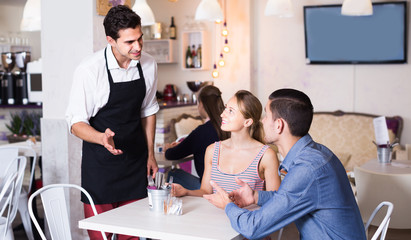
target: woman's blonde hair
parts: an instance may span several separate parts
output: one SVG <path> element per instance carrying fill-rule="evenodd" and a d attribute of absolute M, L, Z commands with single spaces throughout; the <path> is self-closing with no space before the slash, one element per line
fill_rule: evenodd
<path fill-rule="evenodd" d="M 245 119 L 252 119 L 253 121 L 252 125 L 249 128 L 249 132 L 251 137 L 260 142 L 264 142 L 264 131 L 260 120 L 262 112 L 262 105 L 258 98 L 254 96 L 251 92 L 244 90 L 239 90 L 234 96 L 236 97 L 240 112 L 241 112 Z"/>

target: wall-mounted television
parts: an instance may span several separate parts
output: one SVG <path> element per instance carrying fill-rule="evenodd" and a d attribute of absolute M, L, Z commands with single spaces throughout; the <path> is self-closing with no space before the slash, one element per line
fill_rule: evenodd
<path fill-rule="evenodd" d="M 387 2 L 373 3 L 373 15 L 369 16 L 345 16 L 341 15 L 341 5 L 304 6 L 304 19 L 306 58 L 307 64 L 372 64 L 395 63 L 407 63 L 407 30 L 406 1 L 400 2 Z"/>

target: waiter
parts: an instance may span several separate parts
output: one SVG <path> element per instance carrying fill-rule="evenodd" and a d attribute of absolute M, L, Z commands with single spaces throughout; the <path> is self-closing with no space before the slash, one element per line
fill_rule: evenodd
<path fill-rule="evenodd" d="M 95 53 L 80 64 L 75 71 L 69 104 L 66 113 L 66 117 L 71 133 L 83 140 L 81 177 L 83 186 L 91 195 L 96 205 L 97 211 L 101 213 L 137 200 L 147 196 L 147 175 L 154 174 L 159 170 L 154 155 L 155 114 L 159 109 L 155 96 L 157 87 L 157 65 L 154 58 L 142 51 L 143 44 L 140 17 L 127 6 L 120 5 L 110 9 L 104 20 L 104 27 L 108 44 L 106 48 Z M 82 196 L 86 218 L 94 215 L 85 196 Z M 90 239 L 102 239 L 101 232 L 89 231 Z M 118 236 L 118 240 L 126 238 L 130 239 L 125 236 Z"/>

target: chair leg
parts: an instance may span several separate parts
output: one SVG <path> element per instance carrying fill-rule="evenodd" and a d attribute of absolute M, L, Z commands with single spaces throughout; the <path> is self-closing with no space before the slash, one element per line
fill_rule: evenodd
<path fill-rule="evenodd" d="M 279 240 L 281 240 L 282 236 L 282 235 L 284 228 L 282 228 L 279 230 L 278 239 Z"/>
<path fill-rule="evenodd" d="M 34 240 L 34 238 L 32 228 L 31 221 L 28 210 L 28 198 L 27 193 L 22 191 L 19 198 L 18 208 L 25 231 L 27 236 L 28 240 Z"/>
<path fill-rule="evenodd" d="M 6 226 L 5 221 L 0 221 L 0 239 L 9 240 L 14 240 L 14 235 L 13 230 L 11 226 L 11 222 L 7 228 L 7 233 L 5 232 L 6 230 Z M 6 234 L 5 236 L 3 235 Z"/>

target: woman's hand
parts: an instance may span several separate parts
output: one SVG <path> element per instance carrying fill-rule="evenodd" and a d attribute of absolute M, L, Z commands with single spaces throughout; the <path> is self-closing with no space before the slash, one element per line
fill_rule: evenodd
<path fill-rule="evenodd" d="M 217 185 L 214 181 L 210 181 L 210 185 L 214 188 L 216 189 L 216 193 L 212 194 L 207 194 L 203 195 L 204 198 L 217 207 L 223 209 L 225 209 L 226 205 L 232 201 L 230 198 L 228 193 L 223 189 Z"/>
<path fill-rule="evenodd" d="M 173 143 L 169 143 L 165 144 L 163 152 L 164 151 L 165 151 L 170 148 L 172 148 L 178 145 L 180 143 L 178 142 L 171 142 Z"/>
<path fill-rule="evenodd" d="M 187 192 L 188 190 L 184 188 L 184 187 L 179 184 L 174 183 L 172 184 L 172 188 L 171 192 L 172 196 L 179 197 L 187 195 Z"/>

